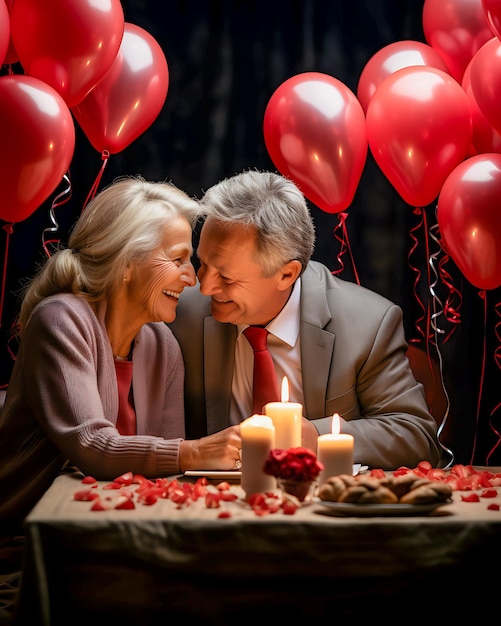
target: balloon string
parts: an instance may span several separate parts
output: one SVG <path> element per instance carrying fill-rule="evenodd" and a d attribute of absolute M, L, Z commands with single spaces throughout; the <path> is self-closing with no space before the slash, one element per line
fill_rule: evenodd
<path fill-rule="evenodd" d="M 103 162 L 96 178 L 91 188 L 82 208 L 82 212 L 84 210 L 90 200 L 94 197 L 96 193 L 102 178 L 104 171 L 109 159 L 110 155 L 109 150 L 103 150 L 101 154 L 101 158 Z"/>
<path fill-rule="evenodd" d="M 487 303 L 486 290 L 480 290 L 478 295 L 483 300 L 484 306 L 484 329 L 483 338 L 482 355 L 481 372 L 477 405 L 476 419 L 474 440 L 470 464 L 473 464 L 473 459 L 475 458 L 475 454 L 478 441 L 478 429 L 480 418 L 481 399 L 482 399 L 485 374 L 486 360 L 486 335 L 487 313 Z"/>
<path fill-rule="evenodd" d="M 462 295 L 460 291 L 454 287 L 452 278 L 449 272 L 447 271 L 446 266 L 450 259 L 446 253 L 439 261 L 439 272 L 442 284 L 443 284 L 449 289 L 444 308 L 444 314 L 446 321 L 453 325 L 451 329 L 446 335 L 444 339 L 444 344 L 448 341 L 461 323 L 461 319 Z"/>
<path fill-rule="evenodd" d="M 460 311 L 462 304 L 462 296 L 460 291 L 454 287 L 451 274 L 447 271 L 446 267 L 450 260 L 450 258 L 443 245 L 440 237 L 440 231 L 438 227 L 438 220 L 435 228 L 439 234 L 438 236 L 434 236 L 434 229 L 431 235 L 436 242 L 442 254 L 442 258 L 438 261 L 438 271 L 442 284 L 448 289 L 446 300 L 443 309 L 444 319 L 452 326 L 449 331 L 444 334 L 444 344 L 451 338 L 461 322 L 461 315 Z M 438 212 L 438 204 L 435 211 Z"/>
<path fill-rule="evenodd" d="M 498 302 L 495 306 L 495 313 L 498 319 L 495 325 L 495 333 L 498 344 L 495 349 L 494 358 L 498 369 L 501 369 L 501 323 L 499 320 L 501 317 L 501 303 Z M 501 407 L 501 403 L 498 403 L 491 413 L 490 416 L 490 427 L 491 429 L 497 437 L 497 441 L 490 451 L 487 456 L 487 464 L 489 464 L 491 457 L 494 453 L 501 443 L 501 434 L 494 422 L 494 417 Z"/>
<path fill-rule="evenodd" d="M 346 226 L 346 221 L 348 216 L 348 212 L 338 212 L 338 223 L 334 230 L 334 236 L 341 244 L 340 249 L 337 255 L 337 260 L 340 267 L 336 270 L 332 271 L 332 274 L 337 275 L 343 272 L 344 267 L 343 256 L 347 251 L 349 254 L 352 268 L 356 281 L 360 286 L 360 279 L 355 264 L 349 240 L 349 238 Z M 341 229 L 341 235 L 337 232 Z"/>
<path fill-rule="evenodd" d="M 2 275 L 2 283 L 0 297 L 0 328 L 2 325 L 3 311 L 6 283 L 7 272 L 8 256 L 9 246 L 10 240 L 10 236 L 13 232 L 13 223 L 3 225 L 3 229 L 5 230 L 6 234 L 5 246 L 4 263 Z"/>
<path fill-rule="evenodd" d="M 42 242 L 43 248 L 48 258 L 52 255 L 48 248 L 48 244 L 52 244 L 56 248 L 60 240 L 56 238 L 46 239 L 46 233 L 55 233 L 59 230 L 59 225 L 56 219 L 54 210 L 70 200 L 72 193 L 72 185 L 69 177 L 66 173 L 63 177 L 63 179 L 67 184 L 66 188 L 56 196 L 52 203 L 51 208 L 49 211 L 49 216 L 53 226 L 44 229 L 42 233 Z"/>
<path fill-rule="evenodd" d="M 431 284 L 431 262 L 428 232 L 428 226 L 426 210 L 422 210 L 423 239 L 425 246 L 425 255 L 427 272 L 426 277 L 427 281 L 426 288 L 427 293 L 432 293 Z M 429 298 L 427 296 L 426 303 L 426 333 L 427 347 L 429 343 L 434 343 L 434 338 L 430 331 L 431 325 L 431 307 Z"/>
<path fill-rule="evenodd" d="M 437 343 L 436 339 L 437 335 L 445 335 L 446 331 L 438 325 L 438 319 L 444 315 L 444 308 L 441 300 L 437 293 L 438 277 L 437 260 L 440 250 L 440 246 L 437 244 L 438 250 L 432 254 L 428 247 L 429 286 L 429 290 L 432 298 L 431 303 L 432 308 L 431 321 L 431 327 L 435 335 L 435 344 Z M 438 225 L 435 225 L 429 228 L 429 235 L 431 240 L 438 244 L 438 240 L 434 233 L 438 229 Z"/>
<path fill-rule="evenodd" d="M 428 340 L 426 344 L 426 351 L 429 369 L 432 376 L 434 390 L 439 382 L 446 401 L 446 408 L 441 422 L 437 431 L 437 439 L 443 451 L 449 455 L 449 461 L 445 468 L 451 467 L 454 461 L 454 452 L 441 441 L 442 434 L 446 426 L 450 411 L 450 398 L 446 388 L 443 370 L 443 360 L 439 340 L 441 335 L 445 335 L 445 330 L 439 327 L 437 321 L 443 314 L 443 304 L 437 293 L 438 275 L 436 264 L 441 248 L 435 233 L 438 229 L 438 224 L 428 227 L 427 216 L 423 210 L 423 225 L 426 257 L 427 261 L 427 285 L 431 298 L 431 303 L 427 307 L 427 332 Z M 438 360 L 438 375 L 436 371 L 430 348 L 433 344 Z M 430 241 L 436 245 L 436 251 L 432 253 Z"/>
<path fill-rule="evenodd" d="M 410 232 L 411 242 L 412 240 L 411 248 L 408 254 L 408 260 L 410 268 L 415 272 L 416 277 L 414 281 L 414 286 L 413 291 L 415 299 L 422 312 L 415 321 L 415 329 L 417 334 L 421 336 L 421 340 L 427 338 L 427 333 L 425 333 L 422 327 L 423 321 L 425 318 L 425 308 L 418 294 L 418 286 L 421 279 L 421 273 L 418 267 L 412 264 L 412 258 L 418 246 L 418 239 L 415 234 L 416 231 L 423 226 L 423 212 L 421 208 L 415 208 L 414 213 L 421 216 L 421 219 L 417 225 L 411 228 Z M 420 342 L 420 339 L 410 339 L 410 343 L 415 343 Z"/>
<path fill-rule="evenodd" d="M 453 465 L 455 457 L 453 451 L 442 442 L 442 434 L 446 426 L 450 412 L 450 398 L 444 382 L 443 371 L 443 359 L 440 350 L 437 350 L 441 386 L 446 400 L 446 408 L 441 422 L 437 430 L 437 440 L 443 451 L 449 455 L 449 462 L 444 467 L 444 469 L 449 469 Z M 432 367 L 431 370 L 434 377 L 435 374 L 434 370 Z"/>

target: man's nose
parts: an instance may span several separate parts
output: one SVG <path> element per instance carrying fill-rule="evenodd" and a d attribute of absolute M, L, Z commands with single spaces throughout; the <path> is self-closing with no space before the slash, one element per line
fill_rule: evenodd
<path fill-rule="evenodd" d="M 200 290 L 202 294 L 206 295 L 210 295 L 215 292 L 218 288 L 217 281 L 215 274 L 211 272 L 205 268 L 200 268 L 198 271 L 198 279 L 200 283 Z"/>

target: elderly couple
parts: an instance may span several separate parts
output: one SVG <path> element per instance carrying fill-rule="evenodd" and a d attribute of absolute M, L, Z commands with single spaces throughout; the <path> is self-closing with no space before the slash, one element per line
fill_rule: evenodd
<path fill-rule="evenodd" d="M 315 239 L 314 225 L 304 196 L 290 180 L 272 172 L 246 171 L 213 185 L 198 202 L 168 182 L 148 182 L 139 177 L 122 177 L 93 197 L 71 232 L 68 248 L 55 251 L 24 291 L 18 322 L 20 343 L 0 421 L 0 511 L 3 528 L 16 528 L 67 463 L 98 479 L 111 480 L 127 470 L 150 477 L 171 475 L 194 469 L 226 470 L 234 468 L 241 449 L 239 423 L 252 413 L 253 352 L 242 331 L 249 325 L 265 326 L 270 332 L 269 344 L 279 381 L 286 374 L 290 385 L 290 400 L 304 405 L 302 444 L 316 451 L 317 435 L 330 431 L 333 412 L 341 414 L 342 431 L 354 435 L 354 461 L 387 470 L 428 460 L 435 466 L 440 457 L 436 423 L 428 411 L 422 386 L 413 377 L 407 358 L 401 308 L 376 293 L 336 277 L 323 265 L 311 260 Z M 198 220 L 203 221 L 196 251 L 198 274 L 191 263 L 193 230 Z"/>

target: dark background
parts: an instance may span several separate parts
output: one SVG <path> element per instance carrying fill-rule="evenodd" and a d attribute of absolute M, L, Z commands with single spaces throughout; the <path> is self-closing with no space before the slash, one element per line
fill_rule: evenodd
<path fill-rule="evenodd" d="M 169 90 L 162 111 L 150 128 L 125 149 L 109 158 L 99 185 L 99 190 L 121 174 L 140 174 L 149 180 L 169 180 L 198 198 L 206 188 L 223 178 L 248 168 L 275 170 L 264 144 L 263 123 L 265 108 L 274 91 L 291 76 L 308 71 L 322 72 L 337 78 L 356 94 L 359 77 L 367 61 L 381 48 L 396 41 L 411 40 L 425 42 L 422 25 L 423 0 L 182 0 L 174 1 L 122 0 L 125 21 L 142 27 L 154 37 L 164 51 L 169 69 Z M 500 419 L 496 413 L 501 378 L 496 359 L 499 341 L 499 289 L 483 293 L 463 278 L 451 260 L 447 267 L 455 294 L 454 305 L 459 316 L 454 324 L 442 315 L 438 318 L 439 331 L 426 340 L 426 312 L 440 311 L 451 290 L 449 286 L 437 283 L 430 298 L 426 241 L 436 230 L 435 206 L 425 207 L 421 213 L 403 202 L 368 153 L 367 160 L 354 200 L 347 210 L 347 241 L 353 264 L 346 250 L 339 260 L 342 243 L 336 237 L 339 215 L 326 213 L 309 203 L 316 224 L 317 242 L 314 257 L 344 278 L 357 281 L 402 305 L 408 340 L 418 342 L 442 361 L 443 380 L 450 404 L 440 437 L 443 445 L 452 450 L 457 463 L 501 464 L 501 449 L 489 454 L 499 441 Z M 64 185 L 27 219 L 14 224 L 13 233 L 2 232 L 0 255 L 6 266 L 6 283 L 0 330 L 0 386 L 7 385 L 17 344 L 11 336 L 11 325 L 17 312 L 19 288 L 45 258 L 42 242 L 44 229 L 52 228 L 51 237 L 64 243 L 101 169 L 102 159 L 76 124 L 76 150 L 70 167 L 71 197 L 52 210 L 51 204 Z M 428 229 L 422 226 L 423 211 Z"/>

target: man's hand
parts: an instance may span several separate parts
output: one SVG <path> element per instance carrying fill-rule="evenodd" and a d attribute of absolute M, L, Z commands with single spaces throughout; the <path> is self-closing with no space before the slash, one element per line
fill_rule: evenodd
<path fill-rule="evenodd" d="M 312 450 L 316 455 L 317 451 L 317 444 L 318 432 L 316 428 L 313 423 L 309 420 L 303 416 L 302 421 L 302 446 Z"/>

